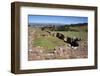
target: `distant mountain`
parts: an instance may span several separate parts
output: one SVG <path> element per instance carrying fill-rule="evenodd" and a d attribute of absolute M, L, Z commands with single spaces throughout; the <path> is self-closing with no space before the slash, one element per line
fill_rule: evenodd
<path fill-rule="evenodd" d="M 55 26 L 53 25 L 60 26 L 64 26 L 65 24 L 52 23 L 29 23 L 29 26 Z"/>
<path fill-rule="evenodd" d="M 88 25 L 88 23 L 84 23 L 72 24 L 66 24 L 54 23 L 29 23 L 28 26 L 38 27 L 51 26 L 77 26 L 84 25 Z"/>

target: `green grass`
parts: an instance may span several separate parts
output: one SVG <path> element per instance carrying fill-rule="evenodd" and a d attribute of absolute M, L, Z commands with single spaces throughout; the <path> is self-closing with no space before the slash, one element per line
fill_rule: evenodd
<path fill-rule="evenodd" d="M 77 32 L 69 31 L 65 32 L 67 31 L 56 31 L 63 34 L 67 37 L 75 37 L 82 38 L 82 40 L 87 40 L 87 32 L 85 31 L 81 31 Z"/>
<path fill-rule="evenodd" d="M 72 29 L 79 31 L 84 31 L 88 30 L 88 27 L 86 26 L 77 26 L 73 27 L 69 27 Z"/>
<path fill-rule="evenodd" d="M 63 41 L 55 37 L 49 36 L 47 37 L 42 37 L 38 38 L 33 41 L 33 45 L 38 46 L 40 46 L 46 49 L 47 50 L 51 50 L 55 48 L 57 46 L 65 44 Z"/>

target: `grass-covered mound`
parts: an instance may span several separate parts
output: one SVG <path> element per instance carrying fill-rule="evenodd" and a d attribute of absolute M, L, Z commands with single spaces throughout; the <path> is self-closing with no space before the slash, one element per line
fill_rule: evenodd
<path fill-rule="evenodd" d="M 40 38 L 36 38 L 33 42 L 33 45 L 42 47 L 47 50 L 51 50 L 55 48 L 57 46 L 65 44 L 63 41 L 55 37 L 50 36 L 46 37 L 42 37 L 42 35 Z"/>

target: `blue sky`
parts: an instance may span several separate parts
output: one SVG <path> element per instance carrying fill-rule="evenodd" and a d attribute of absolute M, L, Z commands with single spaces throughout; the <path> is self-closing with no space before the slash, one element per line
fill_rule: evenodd
<path fill-rule="evenodd" d="M 51 16 L 47 15 L 49 16 L 45 15 L 29 15 L 28 18 L 28 23 L 52 23 L 65 24 L 71 24 L 84 23 L 88 23 L 88 17 L 79 17 L 75 16 L 77 17 L 73 16 Z"/>

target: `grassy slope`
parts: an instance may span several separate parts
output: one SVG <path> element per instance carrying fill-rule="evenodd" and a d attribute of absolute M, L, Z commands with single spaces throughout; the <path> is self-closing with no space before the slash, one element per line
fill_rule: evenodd
<path fill-rule="evenodd" d="M 47 37 L 41 37 L 34 40 L 33 45 L 38 46 L 44 47 L 46 50 L 51 50 L 57 46 L 64 44 L 65 44 L 63 41 L 55 37 L 49 36 Z"/>
<path fill-rule="evenodd" d="M 68 31 L 69 32 L 63 31 L 56 31 L 63 34 L 67 37 L 77 37 L 82 39 L 83 40 L 87 40 L 87 32 L 83 31 L 78 32 Z"/>
<path fill-rule="evenodd" d="M 86 26 L 76 26 L 72 27 L 71 25 L 70 29 L 78 30 L 76 31 L 55 31 L 63 34 L 67 37 L 77 37 L 82 39 L 83 40 L 87 40 L 87 35 L 88 35 L 87 31 L 88 27 Z"/>

